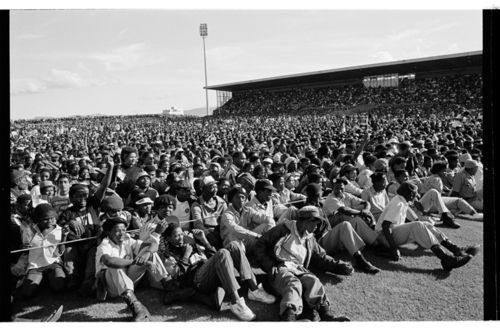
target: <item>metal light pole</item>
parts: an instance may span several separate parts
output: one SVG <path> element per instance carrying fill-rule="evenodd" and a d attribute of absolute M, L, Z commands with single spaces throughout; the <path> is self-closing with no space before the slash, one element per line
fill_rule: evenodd
<path fill-rule="evenodd" d="M 206 23 L 202 23 L 201 25 L 200 23 L 200 36 L 202 36 L 203 42 L 204 65 L 205 75 L 205 83 L 206 103 L 206 110 L 207 116 L 209 115 L 208 100 L 208 91 L 206 87 L 207 87 L 207 73 L 206 60 L 205 43 L 205 39 L 208 35 L 207 25 Z"/>

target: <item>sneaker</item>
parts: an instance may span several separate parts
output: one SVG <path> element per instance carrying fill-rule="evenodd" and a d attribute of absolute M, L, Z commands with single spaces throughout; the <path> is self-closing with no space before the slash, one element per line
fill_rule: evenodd
<path fill-rule="evenodd" d="M 245 321 L 250 321 L 255 320 L 256 316 L 252 311 L 246 304 L 244 298 L 239 298 L 236 303 L 230 305 L 230 311 L 237 316 L 240 320 Z"/>
<path fill-rule="evenodd" d="M 273 304 L 276 300 L 275 296 L 272 295 L 268 293 L 263 289 L 262 284 L 259 284 L 257 289 L 253 291 L 249 290 L 248 293 L 248 299 L 251 300 L 260 302 L 268 304 Z"/>

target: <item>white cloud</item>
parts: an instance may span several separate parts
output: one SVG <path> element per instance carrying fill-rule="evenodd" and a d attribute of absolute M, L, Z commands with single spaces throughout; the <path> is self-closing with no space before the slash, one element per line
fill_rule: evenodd
<path fill-rule="evenodd" d="M 409 30 L 404 30 L 394 34 L 390 35 L 389 38 L 391 41 L 395 41 L 406 40 L 411 37 L 414 36 L 422 34 L 420 29 L 407 29 Z"/>
<path fill-rule="evenodd" d="M 395 59 L 389 52 L 385 51 L 379 51 L 369 55 L 369 58 L 373 60 L 375 62 L 386 62 L 395 61 Z"/>
<path fill-rule="evenodd" d="M 99 79 L 83 75 L 79 73 L 63 70 L 53 68 L 47 76 L 40 78 L 16 79 L 11 81 L 11 95 L 31 94 L 40 93 L 54 89 L 78 89 L 95 86 L 101 86 L 109 83 L 116 82 L 116 81 L 109 79 Z"/>
<path fill-rule="evenodd" d="M 138 43 L 118 48 L 107 53 L 94 53 L 89 57 L 102 63 L 108 71 L 124 71 L 139 67 L 147 66 L 162 63 L 166 61 L 165 57 L 157 54 L 148 49 L 145 43 Z"/>

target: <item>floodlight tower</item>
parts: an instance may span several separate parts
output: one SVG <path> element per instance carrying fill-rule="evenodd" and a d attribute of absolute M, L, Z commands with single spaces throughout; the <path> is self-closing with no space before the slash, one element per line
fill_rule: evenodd
<path fill-rule="evenodd" d="M 208 100 L 208 91 L 206 87 L 207 87 L 207 73 L 206 60 L 205 41 L 205 37 L 209 36 L 208 35 L 207 23 L 203 23 L 201 24 L 200 25 L 200 36 L 202 36 L 203 44 L 204 63 L 205 77 L 205 84 L 206 104 L 206 110 L 207 116 L 209 115 Z"/>

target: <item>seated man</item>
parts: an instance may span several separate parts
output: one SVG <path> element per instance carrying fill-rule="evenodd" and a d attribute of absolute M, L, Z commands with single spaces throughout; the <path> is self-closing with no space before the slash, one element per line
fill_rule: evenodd
<path fill-rule="evenodd" d="M 170 278 L 161 260 L 156 253 L 158 248 L 160 235 L 168 226 L 167 222 L 160 223 L 147 241 L 134 240 L 125 232 L 128 225 L 126 220 L 118 216 L 106 220 L 103 225 L 105 237 L 97 248 L 95 265 L 96 263 L 97 294 L 99 300 L 105 300 L 108 293 L 112 297 L 121 296 L 125 301 L 133 313 L 134 321 L 147 321 L 150 315 L 148 311 L 135 296 L 134 287 L 147 272 L 151 286 L 163 288 L 167 291 L 172 291 L 168 282 Z M 178 290 L 176 295 L 180 297 L 186 296 L 187 290 Z M 165 294 L 170 296 L 173 294 Z"/>
<path fill-rule="evenodd" d="M 455 228 L 460 228 L 459 224 L 455 222 L 454 217 L 449 210 L 444 202 L 440 193 L 435 189 L 429 189 L 422 197 L 418 197 L 418 192 L 417 195 L 418 200 L 415 200 L 414 204 L 415 210 L 409 208 L 409 213 L 413 214 L 413 218 L 426 218 L 430 211 L 437 210 L 441 216 L 441 220 L 444 226 Z M 413 184 L 412 180 L 409 181 L 408 172 L 404 170 L 395 170 L 396 181 L 391 183 L 387 188 L 389 198 L 391 199 L 397 195 L 397 190 L 401 184 L 407 181 Z"/>
<path fill-rule="evenodd" d="M 375 244 L 378 235 L 360 218 L 353 218 L 349 221 L 341 221 L 332 225 L 330 221 L 326 222 L 323 220 L 326 220 L 323 205 L 320 201 L 322 194 L 322 188 L 317 184 L 309 184 L 306 188 L 307 199 L 304 205 L 317 207 L 323 219 L 314 232 L 317 241 L 325 250 L 328 255 L 333 255 L 334 253 L 344 249 L 352 256 L 356 268 L 366 273 L 375 274 L 381 271 L 366 260 L 361 251 L 366 246 L 365 242 L 371 245 Z M 296 220 L 296 217 L 293 217 L 289 220 Z"/>
<path fill-rule="evenodd" d="M 267 215 L 265 211 L 261 211 L 245 206 L 247 194 L 246 190 L 240 185 L 235 185 L 228 194 L 228 199 L 230 203 L 228 208 L 223 214 L 221 220 L 221 236 L 224 246 L 228 245 L 231 241 L 240 240 L 244 245 L 249 255 L 253 250 L 255 243 L 262 233 L 273 227 L 275 224 L 274 220 Z M 251 224 L 259 226 L 250 229 Z"/>
<path fill-rule="evenodd" d="M 443 201 L 447 208 L 455 215 L 462 214 L 466 214 L 474 216 L 478 214 L 476 210 L 468 203 L 462 198 L 458 197 L 446 197 L 444 191 L 444 187 L 442 179 L 447 168 L 446 163 L 442 162 L 435 162 L 432 166 L 430 171 L 431 175 L 425 180 L 423 187 L 425 192 L 429 191 L 434 189 L 440 194 Z"/>
<path fill-rule="evenodd" d="M 233 241 L 223 248 L 218 250 L 210 246 L 202 231 L 194 229 L 198 233 L 193 236 L 202 241 L 214 254 L 209 258 L 202 252 L 193 240 L 183 232 L 180 226 L 171 223 L 165 232 L 164 242 L 165 248 L 162 253 L 167 262 L 169 262 L 173 277 L 186 287 L 192 287 L 199 293 L 194 300 L 199 300 L 207 294 L 215 293 L 218 299 L 214 305 L 218 310 L 224 296 L 218 293 L 218 288 L 222 288 L 229 297 L 231 302 L 230 311 L 243 321 L 251 321 L 257 317 L 246 304 L 244 299 L 237 293 L 240 288 L 234 272 L 238 271 L 241 281 L 249 286 L 248 299 L 270 304 L 275 302 L 275 297 L 265 291 L 262 286 L 257 284 L 255 276 L 245 255 L 244 249 L 240 243 Z"/>
<path fill-rule="evenodd" d="M 389 198 L 385 189 L 387 185 L 387 178 L 385 174 L 381 172 L 375 172 L 370 177 L 372 185 L 368 188 L 364 189 L 361 195 L 362 199 L 370 204 L 370 210 L 376 221 L 389 202 Z"/>
<path fill-rule="evenodd" d="M 482 190 L 477 190 L 477 186 L 476 181 L 474 177 L 479 169 L 479 165 L 477 161 L 473 160 L 467 160 L 464 165 L 464 169 L 457 173 L 454 179 L 453 183 L 452 192 L 450 196 L 455 197 L 460 197 L 467 201 L 472 207 L 478 211 L 483 211 L 483 194 Z"/>
<path fill-rule="evenodd" d="M 343 317 L 334 317 L 330 311 L 329 301 L 324 287 L 319 279 L 312 273 L 308 269 L 310 265 L 335 274 L 349 275 L 354 271 L 350 264 L 336 260 L 326 254 L 323 248 L 319 246 L 314 237 L 313 232 L 321 220 L 320 214 L 317 208 L 313 206 L 306 206 L 298 211 L 298 221 L 288 220 L 266 232 L 258 240 L 255 246 L 255 254 L 258 264 L 268 275 L 269 281 L 274 290 L 281 295 L 280 310 L 280 318 L 285 321 L 295 321 L 305 308 L 312 320 L 319 320 L 317 316 L 322 320 L 329 321 L 345 321 L 350 319 Z"/>
<path fill-rule="evenodd" d="M 218 189 L 217 184 L 218 182 L 211 176 L 207 176 L 202 179 L 203 188 L 202 186 L 202 195 L 194 202 L 192 206 L 193 228 L 202 230 L 205 234 L 207 239 L 215 248 L 222 248 L 222 241 L 220 237 L 220 229 L 219 225 L 220 221 L 220 217 L 227 208 L 226 202 L 221 198 L 216 195 Z"/>
<path fill-rule="evenodd" d="M 401 245 L 414 242 L 426 249 L 430 248 L 433 252 L 441 261 L 442 266 L 446 271 L 463 266 L 469 262 L 472 257 L 477 254 L 478 246 L 471 246 L 463 248 L 459 247 L 450 241 L 443 233 L 427 222 L 418 221 L 406 222 L 406 216 L 409 208 L 409 204 L 416 198 L 418 187 L 410 182 L 405 182 L 397 189 L 397 194 L 389 203 L 379 218 L 376 226 L 376 230 L 379 234 L 378 241 L 390 249 L 392 253 L 393 260 L 399 260 L 400 254 L 398 248 Z M 443 247 L 449 250 L 453 255 L 444 251 Z"/>
<path fill-rule="evenodd" d="M 343 221 L 349 221 L 353 219 L 359 219 L 367 223 L 370 227 L 374 228 L 375 224 L 375 220 L 370 211 L 370 203 L 344 191 L 347 184 L 347 181 L 343 179 L 333 179 L 333 191 L 327 197 L 324 203 L 324 207 L 327 217 L 333 216 L 331 220 L 333 226 Z"/>

